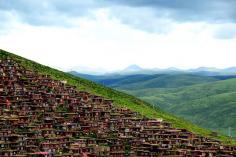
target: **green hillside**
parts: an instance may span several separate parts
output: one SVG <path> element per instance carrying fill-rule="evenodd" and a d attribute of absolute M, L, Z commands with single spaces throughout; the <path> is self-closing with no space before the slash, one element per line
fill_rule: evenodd
<path fill-rule="evenodd" d="M 205 76 L 201 76 L 189 74 L 160 74 L 158 75 L 153 75 L 148 79 L 145 80 L 145 78 L 142 80 L 141 81 L 133 79 L 130 83 L 127 83 L 127 80 L 121 81 L 120 81 L 118 85 L 117 83 L 112 85 L 111 87 L 114 87 L 124 89 L 134 90 L 138 89 L 155 88 L 174 88 L 188 86 L 203 83 L 218 81 L 219 79 L 211 77 Z"/>
<path fill-rule="evenodd" d="M 234 92 L 236 88 L 234 82 L 231 82 L 231 78 L 235 78 L 235 76 L 211 76 L 213 77 L 197 75 L 180 73 L 181 74 L 166 74 L 144 75 L 140 74 L 132 75 L 122 75 L 100 76 L 95 76 L 91 79 L 91 75 L 87 78 L 90 79 L 94 81 L 119 90 L 129 93 L 138 97 L 152 104 L 154 104 L 165 110 L 174 114 L 182 117 L 191 121 L 200 126 L 211 129 L 216 130 L 225 134 L 228 134 L 228 128 L 232 126 L 232 131 L 234 136 L 236 136 L 235 117 L 233 110 L 236 114 L 234 96 L 234 94 L 229 92 Z M 224 110 L 224 116 L 219 116 L 223 110 Z M 218 80 L 227 80 L 222 82 Z M 230 117 L 225 115 L 230 114 Z"/>
<path fill-rule="evenodd" d="M 114 101 L 115 105 L 129 108 L 135 111 L 139 112 L 148 117 L 157 118 L 162 118 L 167 121 L 173 123 L 174 127 L 185 128 L 195 133 L 213 138 L 219 139 L 226 143 L 232 143 L 236 144 L 236 140 L 230 140 L 227 138 L 223 136 L 212 137 L 211 134 L 212 132 L 210 131 L 197 126 L 187 121 L 180 118 L 178 118 L 172 115 L 160 110 L 159 108 L 155 108 L 155 109 L 149 104 L 145 102 L 130 95 L 102 86 L 90 81 L 77 77 L 74 76 L 60 71 L 34 62 L 15 55 L 2 50 L 0 50 L 0 58 L 10 57 L 26 68 L 37 72 L 43 74 L 51 75 L 52 79 L 65 80 L 69 83 L 68 84 L 76 86 L 79 90 L 84 90 L 95 94 L 100 95 L 106 98 L 111 99 Z"/>
<path fill-rule="evenodd" d="M 154 88 L 174 88 L 193 85 L 198 84 L 212 82 L 220 80 L 222 78 L 196 75 L 184 73 L 174 74 L 154 74 L 150 75 L 146 74 L 123 75 L 113 74 L 115 75 L 100 75 L 102 76 L 90 75 L 82 74 L 72 71 L 68 73 L 70 73 L 76 76 L 77 76 L 94 81 L 101 84 L 114 88 L 126 89 L 131 90 L 139 89 Z"/>
<path fill-rule="evenodd" d="M 153 75 L 143 74 L 123 75 L 118 74 L 102 75 L 94 75 L 82 74 L 74 71 L 70 71 L 69 73 L 74 75 L 77 76 L 93 81 L 98 83 L 103 84 L 110 87 L 119 87 L 123 85 L 125 85 L 127 86 L 134 83 L 141 83 L 141 82 L 156 78 L 157 77 L 164 75 L 165 74 L 157 74 Z"/>
<path fill-rule="evenodd" d="M 230 79 L 226 80 L 208 83 L 173 89 L 169 89 L 149 88 L 138 90 L 126 90 L 126 92 L 134 95 L 150 103 L 154 104 L 167 111 L 182 117 L 191 121 L 198 125 L 203 127 L 221 131 L 226 134 L 228 130 L 228 127 L 232 127 L 232 131 L 234 136 L 236 136 L 236 79 Z"/>

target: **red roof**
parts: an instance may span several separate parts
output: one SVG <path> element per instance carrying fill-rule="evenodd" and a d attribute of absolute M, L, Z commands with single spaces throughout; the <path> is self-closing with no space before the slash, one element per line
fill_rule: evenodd
<path fill-rule="evenodd" d="M 36 155 L 48 155 L 50 153 L 46 152 L 36 152 L 32 154 Z"/>
<path fill-rule="evenodd" d="M 88 155 L 85 151 L 83 154 L 83 157 L 88 157 Z"/>

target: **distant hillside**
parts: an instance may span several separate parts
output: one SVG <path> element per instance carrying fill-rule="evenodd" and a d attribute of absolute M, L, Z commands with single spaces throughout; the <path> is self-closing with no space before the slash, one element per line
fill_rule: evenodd
<path fill-rule="evenodd" d="M 4 58 L 9 57 L 16 61 L 22 66 L 33 71 L 36 71 L 41 74 L 45 74 L 50 75 L 52 79 L 61 80 L 66 80 L 68 84 L 75 86 L 80 90 L 84 90 L 97 95 L 103 96 L 105 98 L 111 99 L 114 101 L 115 105 L 119 106 L 126 107 L 134 111 L 136 111 L 148 117 L 153 118 L 162 118 L 167 121 L 172 123 L 174 127 L 182 128 L 186 128 L 188 130 L 201 135 L 222 140 L 223 142 L 228 143 L 228 142 L 236 144 L 234 140 L 229 141 L 229 139 L 222 135 L 218 136 L 213 135 L 211 131 L 201 128 L 181 118 L 176 117 L 163 111 L 157 107 L 153 108 L 153 106 L 133 96 L 102 86 L 90 81 L 68 74 L 34 62 L 23 58 L 2 50 L 0 50 L 0 58 Z"/>
<path fill-rule="evenodd" d="M 111 75 L 100 75 L 102 76 L 90 75 L 82 74 L 74 72 L 69 72 L 69 73 L 74 75 L 77 76 L 97 82 L 97 83 L 111 87 L 118 87 L 122 85 L 127 85 L 125 86 L 135 83 L 143 82 L 147 80 L 153 79 L 160 76 L 165 75 L 163 74 L 157 75 L 159 74 L 154 75 L 142 74 L 124 75 L 117 75 L 119 74 Z"/>
<path fill-rule="evenodd" d="M 77 71 L 69 71 L 71 72 L 67 72 L 69 73 L 75 76 L 76 76 L 86 79 L 94 81 L 98 80 L 100 77 L 101 76 L 93 75 L 86 74 L 75 72 Z M 102 75 L 101 78 L 104 78 Z"/>
<path fill-rule="evenodd" d="M 236 136 L 236 79 L 229 79 L 227 80 L 219 81 L 191 86 L 173 89 L 169 89 L 149 88 L 137 90 L 126 90 L 126 92 L 136 96 L 148 102 L 156 105 L 167 111 L 175 114 L 185 118 L 203 127 L 218 130 L 220 130 L 226 134 L 227 134 L 228 127 L 232 127 L 234 131 L 234 136 Z"/>
<path fill-rule="evenodd" d="M 189 74 L 161 74 L 159 75 L 153 75 L 147 79 L 148 78 L 144 78 L 147 80 L 137 80 L 133 79 L 133 81 L 127 84 L 126 82 L 122 81 L 121 80 L 119 84 L 115 84 L 110 87 L 114 87 L 122 89 L 130 89 L 128 90 L 151 88 L 175 88 L 179 87 L 188 86 L 196 84 L 211 82 L 217 81 L 219 79 L 205 76 L 201 76 Z"/>
<path fill-rule="evenodd" d="M 122 75 L 104 75 L 100 76 L 92 75 L 81 74 L 76 72 L 68 72 L 76 76 L 79 76 L 96 82 L 110 87 L 124 89 L 132 90 L 136 89 L 155 88 L 173 88 L 186 86 L 203 83 L 212 82 L 217 81 L 223 79 L 232 78 L 233 76 L 232 77 L 228 76 L 229 77 L 218 76 L 212 77 L 204 76 L 189 74 L 181 73 L 183 74 L 155 74 L 151 75 L 145 74 Z"/>
<path fill-rule="evenodd" d="M 138 74 L 140 75 L 132 75 L 124 76 L 120 75 L 112 76 L 100 76 L 92 79 L 97 82 L 133 95 L 138 97 L 167 111 L 189 120 L 203 127 L 218 130 L 224 134 L 228 134 L 228 128 L 231 127 L 233 135 L 236 136 L 236 99 L 235 95 L 236 89 L 236 82 L 235 75 L 202 76 L 201 75 L 185 74 L 166 74 L 144 75 Z"/>

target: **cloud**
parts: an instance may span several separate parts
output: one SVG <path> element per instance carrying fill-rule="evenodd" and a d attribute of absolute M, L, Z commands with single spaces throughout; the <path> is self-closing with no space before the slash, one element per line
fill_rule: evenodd
<path fill-rule="evenodd" d="M 38 26 L 43 25 L 68 26 L 69 22 L 68 20 L 79 17 L 83 16 L 87 17 L 93 15 L 89 12 L 96 8 L 101 7 L 100 4 L 95 3 L 94 0 L 79 1 L 73 0 L 69 0 L 65 1 L 61 0 L 49 0 L 51 1 L 45 0 L 36 1 L 28 0 L 0 0 L 0 9 L 2 12 L 14 14 L 16 16 L 20 17 L 21 21 L 29 24 Z"/>
<path fill-rule="evenodd" d="M 160 14 L 155 13 L 151 10 L 148 8 L 138 8 L 126 7 L 122 6 L 124 7 L 113 7 L 111 11 L 111 9 L 108 10 L 110 18 L 114 18 L 119 20 L 122 23 L 130 26 L 136 29 L 145 30 L 145 31 L 153 33 L 153 32 L 157 33 L 164 34 L 168 32 L 173 28 L 175 21 L 172 20 L 164 17 Z"/>
<path fill-rule="evenodd" d="M 215 31 L 214 36 L 215 37 L 219 39 L 231 39 L 236 38 L 236 24 L 231 23 L 227 23 L 225 24 L 221 24 L 217 26 L 216 27 Z"/>
<path fill-rule="evenodd" d="M 177 21 L 193 21 L 205 21 L 216 22 L 231 21 L 235 22 L 236 20 L 236 1 L 234 0 L 196 0 L 143 0 L 114 0 L 111 2 L 120 5 L 140 8 L 145 7 L 147 7 L 159 13 L 162 12 L 164 16 L 168 16 L 169 18 L 174 19 Z"/>
<path fill-rule="evenodd" d="M 166 22 L 172 26 L 166 30 L 170 32 L 166 34 L 161 34 L 151 33 L 142 30 L 149 29 L 144 25 L 155 16 L 152 12 L 148 12 L 148 8 L 141 10 L 150 15 L 149 20 L 144 16 L 135 22 L 138 29 L 135 29 L 128 24 L 125 25 L 126 21 L 120 22 L 118 19 L 131 18 L 126 20 L 131 21 L 137 20 L 137 18 L 132 19 L 132 17 L 140 16 L 143 14 L 135 12 L 137 8 L 133 8 L 132 16 L 128 17 L 124 13 L 130 9 L 128 6 L 127 9 L 118 18 L 110 14 L 111 9 L 99 9 L 94 11 L 95 19 L 78 19 L 73 22 L 81 27 L 60 27 L 36 26 L 25 23 L 13 23 L 21 18 L 15 17 L 13 13 L 8 15 L 13 26 L 9 33 L 0 36 L 0 47 L 46 65 L 64 70 L 76 66 L 85 66 L 93 69 L 102 68 L 108 71 L 122 69 L 132 63 L 145 67 L 150 68 L 154 67 L 165 68 L 172 66 L 182 68 L 195 68 L 201 66 L 229 67 L 235 65 L 235 54 L 236 44 L 235 46 L 236 39 L 226 40 L 220 40 L 213 38 L 212 34 L 221 27 L 212 28 L 210 24 L 204 22 L 196 23 L 185 23 L 175 24 L 171 21 Z M 156 22 L 151 25 L 157 27 L 158 23 Z M 141 29 L 138 25 L 142 25 L 142 21 L 145 21 Z M 165 23 L 161 27 L 156 29 L 164 29 Z M 165 21 L 165 18 L 159 18 L 160 21 Z"/>
<path fill-rule="evenodd" d="M 234 0 L 184 0 L 120 0 L 114 0 L 110 2 L 111 6 L 110 13 L 114 18 L 118 18 L 121 22 L 137 29 L 139 29 L 154 33 L 164 34 L 169 33 L 175 29 L 176 25 L 181 25 L 185 23 L 195 23 L 197 26 L 197 23 L 206 23 L 210 27 L 215 28 L 215 25 L 223 25 L 227 24 L 236 25 L 236 1 Z M 222 39 L 229 39 L 235 37 L 235 29 L 231 26 L 226 26 L 217 29 L 212 33 L 214 37 Z"/>
<path fill-rule="evenodd" d="M 68 27 L 78 26 L 74 22 L 78 19 L 85 18 L 96 19 L 97 10 L 106 9 L 111 19 L 116 19 L 120 22 L 136 29 L 163 34 L 170 32 L 175 25 L 179 23 L 202 22 L 214 24 L 223 23 L 236 23 L 236 0 L 167 0 L 91 0 L 42 0 L 38 1 L 34 0 L 0 0 L 0 16 L 2 32 L 7 28 L 3 26 L 9 24 L 9 15 L 12 19 L 16 19 L 20 22 L 35 26 L 45 26 Z M 217 32 L 218 36 L 224 36 Z M 227 36 L 230 36 L 231 33 L 229 32 Z"/>
<path fill-rule="evenodd" d="M 179 22 L 192 21 L 224 22 L 225 21 L 236 22 L 236 1 L 234 0 L 178 0 L 114 0 L 110 1 L 106 0 L 85 0 L 87 1 L 81 0 L 42 0 L 38 1 L 26 0 L 0 0 L 0 10 L 8 12 L 13 12 L 17 15 L 21 17 L 26 22 L 30 23 L 34 25 L 38 25 L 57 24 L 60 20 L 62 26 L 64 21 L 61 21 L 64 17 L 70 17 L 91 16 L 90 12 L 96 10 L 96 9 L 107 8 L 111 10 L 119 10 L 119 12 L 127 15 L 134 11 L 139 12 L 138 16 L 133 18 L 137 19 L 137 18 L 149 15 L 149 11 L 150 12 L 157 16 L 153 20 L 160 18 L 168 18 Z M 146 8 L 144 13 L 142 8 Z M 121 17 L 118 13 L 116 16 Z M 131 10 L 127 10 L 128 7 Z"/>

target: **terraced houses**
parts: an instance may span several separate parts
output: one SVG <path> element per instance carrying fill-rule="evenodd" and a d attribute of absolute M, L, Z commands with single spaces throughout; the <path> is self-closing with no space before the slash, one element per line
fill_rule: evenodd
<path fill-rule="evenodd" d="M 94 95 L 84 91 L 79 91 L 74 87 L 69 85 L 63 80 L 53 80 L 47 75 L 42 75 L 33 71 L 29 71 L 10 58 L 0 60 L 0 156 L 5 157 L 9 156 L 16 157 L 49 157 L 53 156 L 58 157 L 109 157 L 140 156 L 144 157 L 165 156 L 185 156 L 189 157 L 193 156 L 197 157 L 210 156 L 236 156 L 236 147 L 222 144 L 218 141 L 199 136 L 184 129 L 173 128 L 171 124 L 160 119 L 149 119 L 141 115 L 126 108 L 119 108 L 114 105 L 112 101 L 99 96 Z"/>

